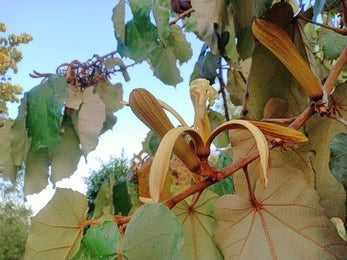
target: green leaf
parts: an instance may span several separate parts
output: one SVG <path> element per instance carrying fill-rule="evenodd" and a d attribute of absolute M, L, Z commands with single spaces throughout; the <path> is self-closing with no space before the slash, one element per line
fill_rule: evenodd
<path fill-rule="evenodd" d="M 149 59 L 150 64 L 155 76 L 159 78 L 163 83 L 170 85 L 176 86 L 178 83 L 183 81 L 179 71 L 176 65 L 176 59 L 173 48 L 169 46 L 165 46 L 161 44 L 156 47 L 151 53 Z"/>
<path fill-rule="evenodd" d="M 309 102 L 307 95 L 302 87 L 298 83 L 292 75 L 276 57 L 262 45 L 258 43 L 253 51 L 251 70 L 248 78 L 249 98 L 248 108 L 251 116 L 252 116 L 256 119 L 261 119 L 263 114 L 263 110 L 266 103 L 273 97 L 281 98 L 288 101 L 288 112 L 282 117 L 288 117 L 295 116 L 305 109 Z M 293 17 L 293 11 L 290 5 L 285 2 L 281 2 L 274 5 L 265 15 L 265 19 L 282 27 L 292 39 L 298 38 L 298 32 L 295 28 L 296 24 L 291 22 Z M 300 45 L 301 53 L 304 51 Z M 297 47 L 300 43 L 296 43 Z"/>
<path fill-rule="evenodd" d="M 114 28 L 116 37 L 123 43 L 124 43 L 125 39 L 125 0 L 120 0 L 117 5 L 113 8 L 112 13 L 112 17 L 111 19 L 113 23 Z"/>
<path fill-rule="evenodd" d="M 327 216 L 332 217 L 338 217 L 343 219 L 345 215 L 345 208 L 346 194 L 342 184 L 338 182 L 329 169 L 329 157 L 330 151 L 329 146 L 334 136 L 339 133 L 345 133 L 346 129 L 342 124 L 335 120 L 327 117 L 322 117 L 318 115 L 313 115 L 308 121 L 305 126 L 305 132 L 308 136 L 309 139 L 310 149 L 314 151 L 314 155 L 311 159 L 311 163 L 314 170 L 315 182 L 315 187 L 320 197 L 320 203 L 324 209 Z M 336 88 L 329 103 L 339 110 L 340 116 L 343 118 L 347 118 L 347 92 L 346 83 Z"/>
<path fill-rule="evenodd" d="M 243 28 L 242 30 L 241 28 L 237 35 L 238 42 L 237 45 L 237 50 L 239 54 L 241 59 L 245 60 L 253 55 L 252 54 L 255 45 L 254 42 L 254 37 L 252 32 L 250 28 Z"/>
<path fill-rule="evenodd" d="M 91 227 L 83 238 L 81 242 L 80 250 L 78 252 L 71 260 L 90 260 L 94 259 L 111 260 L 115 259 L 117 255 L 117 250 L 121 239 L 117 224 L 110 221 L 106 221 L 100 225 Z"/>
<path fill-rule="evenodd" d="M 133 215 L 128 225 L 125 233 L 125 237 L 121 251 L 124 259 L 143 259 L 160 260 L 164 259 L 169 260 L 174 260 L 181 259 L 181 249 L 183 242 L 183 234 L 182 227 L 175 215 L 166 207 L 160 204 L 147 204 L 140 207 Z"/>
<path fill-rule="evenodd" d="M 214 55 L 212 52 L 208 51 L 208 52 L 203 54 L 199 56 L 198 61 L 197 61 L 192 74 L 190 80 L 191 81 L 198 78 L 204 78 L 208 80 L 213 84 L 218 74 L 217 71 L 218 67 L 219 57 L 218 55 Z"/>
<path fill-rule="evenodd" d="M 235 192 L 234 187 L 234 183 L 232 177 L 228 177 L 222 181 L 220 181 L 215 184 L 210 186 L 208 189 L 217 194 L 220 196 L 228 194 L 234 194 Z"/>
<path fill-rule="evenodd" d="M 170 30 L 169 20 L 170 14 L 170 9 L 169 9 L 164 5 L 163 5 L 162 1 L 155 1 L 153 8 L 153 12 L 157 27 L 158 27 L 158 32 L 159 38 L 163 43 L 167 44 L 169 40 L 168 39 L 171 33 Z"/>
<path fill-rule="evenodd" d="M 211 109 L 210 108 L 208 112 L 208 116 L 211 126 L 211 130 L 213 130 L 226 121 L 224 116 L 220 113 Z M 228 135 L 228 132 L 225 131 L 221 133 L 214 139 L 213 144 L 218 148 L 226 147 L 230 143 Z"/>
<path fill-rule="evenodd" d="M 26 160 L 25 166 L 24 187 L 24 194 L 26 195 L 40 192 L 43 189 L 48 185 L 49 170 L 50 162 L 50 155 L 47 149 L 40 149 L 40 151 L 36 151 L 30 150 L 27 155 Z"/>
<path fill-rule="evenodd" d="M 117 49 L 121 56 L 125 56 L 130 58 L 137 62 L 141 62 L 147 59 L 147 58 L 152 51 L 157 45 L 157 34 L 158 36 L 157 28 L 150 22 L 150 18 L 145 16 L 141 16 L 139 17 L 135 16 L 135 18 L 127 23 L 125 29 L 125 43 L 118 42 Z"/>
<path fill-rule="evenodd" d="M 176 59 L 178 59 L 180 63 L 181 64 L 188 61 L 192 56 L 192 51 L 190 43 L 186 40 L 184 35 L 181 29 L 176 25 L 170 25 L 171 33 L 169 36 L 168 43 L 169 46 L 173 47 L 173 51 L 175 55 Z"/>
<path fill-rule="evenodd" d="M 95 149 L 98 143 L 98 137 L 106 119 L 106 111 L 105 104 L 98 94 L 95 90 L 93 86 L 86 88 L 81 94 L 82 104 L 79 111 L 78 111 L 76 127 L 79 137 L 81 144 L 82 151 L 85 157 L 86 157 L 89 152 Z"/>
<path fill-rule="evenodd" d="M 225 51 L 221 50 L 221 43 L 219 39 L 219 49 L 222 55 L 227 57 L 232 63 L 237 64 L 239 59 L 239 55 L 237 49 L 236 31 L 235 26 L 232 8 L 232 6 L 230 5 L 226 7 L 226 10 L 223 18 L 224 18 L 223 22 L 224 28 L 222 28 L 222 31 L 221 35 L 225 34 L 226 32 L 228 35 L 228 41 L 225 47 Z"/>
<path fill-rule="evenodd" d="M 340 56 L 344 49 L 347 45 L 347 37 L 327 29 L 322 29 L 321 27 L 319 35 L 320 42 L 322 45 L 323 53 L 325 58 L 328 59 L 336 59 Z"/>
<path fill-rule="evenodd" d="M 17 171 L 13 161 L 11 157 L 11 130 L 12 122 L 8 120 L 4 124 L 0 129 L 0 176 L 9 179 L 14 183 L 16 180 L 17 175 Z"/>
<path fill-rule="evenodd" d="M 104 103 L 105 104 L 106 114 L 106 119 L 104 123 L 103 124 L 103 128 L 101 131 L 102 133 L 110 129 L 112 129 L 115 124 L 117 120 L 113 113 L 117 111 L 123 107 L 122 103 L 121 102 L 123 98 L 123 91 L 122 84 L 118 83 L 118 84 L 113 85 L 109 82 L 101 82 L 96 86 L 96 90 L 98 94 Z"/>
<path fill-rule="evenodd" d="M 132 204 L 130 196 L 128 192 L 128 185 L 126 180 L 124 177 L 120 177 L 116 179 L 116 183 L 113 187 L 113 202 L 114 210 L 115 214 L 121 213 L 123 216 L 127 216 L 131 209 L 133 205 Z"/>
<path fill-rule="evenodd" d="M 220 181 L 210 186 L 208 189 L 214 192 L 220 196 L 227 194 L 234 194 L 235 192 L 233 179 L 232 177 L 228 177 L 222 181 Z M 232 157 L 228 151 L 222 151 L 218 156 L 217 162 L 215 167 L 217 170 L 221 170 L 224 168 L 228 167 L 232 162 Z"/>
<path fill-rule="evenodd" d="M 27 94 L 25 94 L 21 101 L 21 103 L 18 109 L 18 115 L 13 124 L 11 128 L 11 157 L 15 165 L 18 167 L 22 166 L 25 159 L 27 153 L 30 147 L 31 140 L 29 140 L 26 126 L 27 108 L 28 103 L 27 102 Z"/>
<path fill-rule="evenodd" d="M 129 3 L 134 17 L 138 17 L 143 16 L 149 17 L 151 9 L 152 9 L 153 1 L 154 0 L 129 0 Z"/>
<path fill-rule="evenodd" d="M 100 188 L 94 201 L 95 206 L 93 218 L 99 218 L 105 214 L 106 215 L 113 215 L 115 214 L 114 209 L 112 198 L 113 194 L 113 189 L 112 185 L 109 180 L 106 179 L 102 184 Z"/>
<path fill-rule="evenodd" d="M 154 155 L 158 148 L 160 143 L 160 139 L 153 131 L 149 131 L 147 134 L 145 139 L 142 143 L 142 150 L 148 154 L 152 156 Z"/>
<path fill-rule="evenodd" d="M 50 179 L 54 186 L 57 181 L 58 181 L 64 178 L 70 177 L 77 169 L 78 164 L 82 155 L 82 152 L 80 148 L 80 143 L 79 139 L 72 122 L 71 118 L 65 117 L 62 124 L 63 128 L 63 133 L 58 142 L 52 151 L 51 168 L 51 175 Z"/>
<path fill-rule="evenodd" d="M 81 193 L 67 189 L 58 188 L 50 202 L 34 217 L 31 220 L 31 225 L 29 235 L 26 244 L 26 248 L 24 258 L 26 260 L 38 260 L 42 259 L 59 260 L 72 259 L 70 258 L 78 252 L 83 233 L 83 227 L 82 223 L 87 219 L 87 200 Z"/>
<path fill-rule="evenodd" d="M 335 135 L 330 144 L 330 157 L 329 166 L 333 174 L 338 181 L 343 184 L 345 189 L 347 189 L 347 138 L 347 134 L 345 133 L 341 133 L 336 135 Z"/>
<path fill-rule="evenodd" d="M 207 190 L 202 193 L 197 202 L 193 204 L 195 196 L 191 196 L 184 200 L 178 203 L 172 211 L 178 218 L 182 224 L 184 232 L 184 242 L 182 250 L 182 259 L 189 260 L 212 260 L 224 259 L 213 239 L 216 226 L 215 218 L 213 213 L 214 205 L 218 198 L 216 194 Z"/>
<path fill-rule="evenodd" d="M 239 106 L 237 105 L 242 105 L 243 100 L 245 95 L 246 87 L 246 83 L 244 79 L 242 78 L 241 73 L 240 71 L 234 69 L 230 69 L 227 73 L 228 79 L 226 86 L 227 89 L 230 94 L 230 99 L 233 104 Z"/>
<path fill-rule="evenodd" d="M 67 83 L 64 77 L 53 75 L 47 81 L 32 89 L 27 93 L 28 101 L 28 112 L 26 120 L 26 124 L 28 129 L 28 135 L 32 138 L 31 149 L 35 151 L 44 148 L 52 148 L 58 141 L 60 135 L 61 123 L 63 116 L 62 110 L 67 96 Z"/>

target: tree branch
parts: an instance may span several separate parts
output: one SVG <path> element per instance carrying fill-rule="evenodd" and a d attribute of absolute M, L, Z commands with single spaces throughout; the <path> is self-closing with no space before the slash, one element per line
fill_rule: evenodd
<path fill-rule="evenodd" d="M 179 20 L 184 18 L 189 15 L 193 12 L 196 11 L 192 8 L 191 8 L 187 10 L 178 15 L 178 16 L 171 21 L 170 20 L 169 25 L 176 24 Z"/>
<path fill-rule="evenodd" d="M 220 85 L 220 91 L 219 91 L 222 95 L 224 109 L 224 113 L 225 115 L 226 121 L 229 121 L 230 119 L 228 107 L 226 98 L 225 89 L 225 83 L 223 77 L 223 72 L 222 68 L 221 59 L 219 61 L 219 69 L 218 78 Z"/>
<path fill-rule="evenodd" d="M 347 35 L 347 30 L 345 29 L 336 28 L 334 27 L 319 23 L 313 21 L 307 18 L 302 15 L 299 15 L 298 18 L 310 23 L 317 25 L 322 27 L 333 31 L 342 35 Z"/>

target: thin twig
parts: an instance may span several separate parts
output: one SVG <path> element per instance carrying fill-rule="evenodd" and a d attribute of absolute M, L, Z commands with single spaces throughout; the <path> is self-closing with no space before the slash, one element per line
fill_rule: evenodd
<path fill-rule="evenodd" d="M 223 77 L 223 73 L 222 69 L 221 58 L 219 61 L 219 69 L 218 78 L 220 85 L 220 91 L 219 91 L 222 95 L 224 109 L 224 113 L 225 115 L 226 121 L 228 121 L 230 120 L 229 111 L 226 98 L 225 89 L 226 88 Z"/>
<path fill-rule="evenodd" d="M 196 11 L 192 8 L 191 8 L 187 10 L 178 15 L 178 16 L 168 23 L 171 24 L 169 25 L 175 24 L 181 19 L 182 19 L 189 15 L 193 12 Z"/>
<path fill-rule="evenodd" d="M 302 15 L 298 15 L 298 18 L 310 23 L 317 25 L 322 27 L 333 31 L 342 35 L 347 35 L 347 30 L 345 29 L 336 28 L 334 27 L 319 23 L 318 23 L 307 18 Z"/>

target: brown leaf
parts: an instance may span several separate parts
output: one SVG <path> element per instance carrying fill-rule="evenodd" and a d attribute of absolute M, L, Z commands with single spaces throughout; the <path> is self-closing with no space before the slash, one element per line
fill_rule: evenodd
<path fill-rule="evenodd" d="M 310 259 L 344 259 L 347 251 L 347 245 L 338 235 L 333 225 L 325 215 L 318 202 L 319 198 L 316 192 L 308 186 L 300 169 L 278 167 L 270 170 L 269 185 L 264 188 L 257 182 L 255 190 L 255 197 L 259 204 L 256 208 L 249 200 L 236 195 L 224 195 L 216 202 L 215 211 L 215 217 L 217 222 L 216 239 L 226 259 L 230 260 L 235 259 L 256 259 L 260 260 L 279 259 L 289 259 L 293 260 Z"/>
<path fill-rule="evenodd" d="M 47 259 L 54 260 L 62 260 L 69 259 L 78 251 L 83 234 L 83 229 L 82 224 L 87 218 L 87 200 L 81 193 L 67 189 L 58 188 L 52 199 L 36 216 L 32 218 L 30 232 L 26 243 L 26 247 L 24 259 L 37 260 Z"/>

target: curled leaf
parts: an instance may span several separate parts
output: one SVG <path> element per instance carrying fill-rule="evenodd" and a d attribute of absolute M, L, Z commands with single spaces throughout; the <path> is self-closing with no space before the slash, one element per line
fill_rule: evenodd
<path fill-rule="evenodd" d="M 294 143 L 303 143 L 308 141 L 308 139 L 302 132 L 286 127 L 271 123 L 256 121 L 249 121 L 252 123 L 260 129 L 263 133 L 273 137 L 276 138 L 280 138 L 284 141 Z"/>
<path fill-rule="evenodd" d="M 215 137 L 223 131 L 228 130 L 240 128 L 245 128 L 251 132 L 256 142 L 257 147 L 260 155 L 261 166 L 261 170 L 259 171 L 261 183 L 265 186 L 267 185 L 267 173 L 269 153 L 269 149 L 267 141 L 264 135 L 258 127 L 248 121 L 242 120 L 233 120 L 222 124 L 213 131 L 210 135 L 205 146 L 209 147 Z"/>
<path fill-rule="evenodd" d="M 302 57 L 297 49 L 294 44 L 286 33 L 278 26 L 270 22 L 263 20 L 259 19 L 255 19 L 252 25 L 252 30 L 257 39 L 271 51 L 287 68 L 293 75 L 304 89 L 312 100 L 317 100 L 321 98 L 323 94 L 322 87 L 320 83 L 310 69 L 309 65 L 305 61 Z"/>
<path fill-rule="evenodd" d="M 164 186 L 165 181 L 169 167 L 170 160 L 173 149 L 178 138 L 185 132 L 191 136 L 195 142 L 198 152 L 203 146 L 203 142 L 201 138 L 198 133 L 194 130 L 188 127 L 179 127 L 171 130 L 164 136 L 162 140 L 155 156 L 153 160 L 152 165 L 150 171 L 149 182 L 150 196 L 154 202 L 158 202 L 160 197 L 161 192 Z"/>

